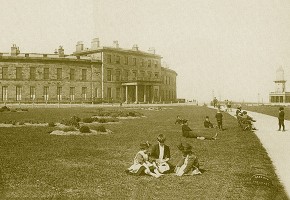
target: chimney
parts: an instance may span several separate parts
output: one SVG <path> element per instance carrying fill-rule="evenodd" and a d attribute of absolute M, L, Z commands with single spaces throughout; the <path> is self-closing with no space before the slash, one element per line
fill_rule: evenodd
<path fill-rule="evenodd" d="M 92 38 L 91 45 L 91 50 L 93 50 L 98 49 L 100 45 L 99 38 L 94 38 L 93 40 Z"/>
<path fill-rule="evenodd" d="M 155 48 L 154 47 L 150 47 L 148 51 L 149 53 L 154 54 L 155 54 Z"/>
<path fill-rule="evenodd" d="M 137 51 L 138 51 L 138 45 L 136 44 L 134 44 L 132 48 L 132 50 Z"/>
<path fill-rule="evenodd" d="M 64 50 L 62 46 L 59 46 L 58 53 L 59 57 L 65 57 L 64 54 Z"/>
<path fill-rule="evenodd" d="M 76 52 L 80 52 L 84 50 L 83 49 L 84 46 L 82 41 L 78 41 L 76 47 Z"/>
<path fill-rule="evenodd" d="M 113 41 L 113 47 L 115 48 L 119 48 L 119 46 L 118 41 Z"/>
<path fill-rule="evenodd" d="M 11 56 L 17 56 L 20 52 L 19 47 L 16 46 L 16 44 L 13 44 L 12 48 L 11 46 Z"/>

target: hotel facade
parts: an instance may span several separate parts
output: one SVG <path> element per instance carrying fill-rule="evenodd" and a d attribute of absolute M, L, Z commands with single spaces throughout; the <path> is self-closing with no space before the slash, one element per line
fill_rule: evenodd
<path fill-rule="evenodd" d="M 109 47 L 100 46 L 99 38 L 92 39 L 91 48 L 84 48 L 83 42 L 78 42 L 76 46 L 76 51 L 70 55 L 66 55 L 62 46 L 52 54 L 26 53 L 20 53 L 19 47 L 12 45 L 10 53 L 0 53 L 0 95 L 2 103 L 99 103 L 103 102 L 134 103 L 144 103 L 175 102 L 177 98 L 176 95 L 176 81 L 177 73 L 174 71 L 161 65 L 162 56 L 155 54 L 155 48 L 150 48 L 148 52 L 140 51 L 136 44 L 130 49 L 123 49 L 119 47 L 118 41 L 113 41 L 113 46 Z"/>

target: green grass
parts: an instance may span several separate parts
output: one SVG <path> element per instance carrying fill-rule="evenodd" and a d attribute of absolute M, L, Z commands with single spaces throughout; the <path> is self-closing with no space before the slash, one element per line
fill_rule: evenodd
<path fill-rule="evenodd" d="M 200 134 L 209 136 L 215 134 L 215 129 L 203 129 L 203 120 L 207 114 L 215 125 L 214 117 L 215 111 L 205 107 L 187 106 L 185 107 L 174 107 L 160 111 L 138 110 L 146 116 L 146 118 L 123 120 L 116 124 L 107 124 L 106 128 L 112 130 L 114 134 L 87 136 L 57 136 L 48 134 L 54 127 L 34 127 L 0 128 L 0 152 L 1 162 L 0 191 L 6 199 L 111 199 L 257 199 L 287 199 L 285 192 L 278 180 L 268 156 L 258 139 L 253 133 L 241 131 L 237 124 L 236 119 L 224 113 L 224 125 L 227 130 L 220 132 L 217 141 L 206 141 L 182 138 L 180 125 L 174 125 L 177 114 L 189 120 L 189 126 Z M 155 144 L 157 135 L 163 133 L 167 138 L 166 142 L 171 148 L 172 164 L 177 163 L 181 155 L 177 148 L 177 144 L 181 141 L 186 141 L 193 145 L 193 150 L 199 158 L 202 167 L 205 171 L 202 175 L 190 177 L 177 177 L 172 174 L 166 175 L 158 179 L 147 176 L 138 177 L 128 175 L 123 171 L 130 166 L 141 142 L 148 140 Z M 0 113 L 0 122 L 11 120 L 19 121 L 26 119 L 58 122 L 62 119 L 76 115 L 81 118 L 91 117 L 92 108 L 65 108 L 61 109 L 31 109 L 24 113 Z M 259 186 L 253 185 L 250 180 L 251 176 L 260 172 L 270 177 L 274 185 L 273 187 Z"/>

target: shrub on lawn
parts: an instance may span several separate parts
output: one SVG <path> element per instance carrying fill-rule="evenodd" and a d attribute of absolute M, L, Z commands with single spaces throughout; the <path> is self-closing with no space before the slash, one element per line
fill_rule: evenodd
<path fill-rule="evenodd" d="M 81 133 L 90 133 L 90 128 L 87 126 L 81 126 L 79 130 Z"/>
<path fill-rule="evenodd" d="M 10 108 L 6 107 L 8 106 L 4 106 L 0 108 L 0 112 L 9 111 L 10 111 Z"/>
<path fill-rule="evenodd" d="M 116 118 L 108 118 L 107 117 L 106 122 L 118 122 L 120 120 Z"/>
<path fill-rule="evenodd" d="M 49 122 L 48 125 L 50 127 L 54 127 L 55 125 L 55 123 L 53 122 Z"/>
<path fill-rule="evenodd" d="M 85 123 L 90 123 L 94 122 L 94 119 L 92 118 L 84 118 L 81 120 Z"/>
<path fill-rule="evenodd" d="M 106 123 L 107 121 L 107 119 L 105 118 L 99 118 L 98 121 L 100 123 Z"/>
<path fill-rule="evenodd" d="M 22 125 L 24 125 L 24 123 L 25 122 L 21 121 L 17 124 Z"/>
<path fill-rule="evenodd" d="M 106 128 L 105 127 L 101 125 L 102 126 L 98 126 L 93 129 L 97 131 L 100 132 L 106 132 Z"/>
<path fill-rule="evenodd" d="M 128 116 L 135 117 L 136 116 L 135 112 L 130 112 L 129 111 Z"/>
<path fill-rule="evenodd" d="M 61 122 L 61 124 L 63 124 L 67 126 L 73 126 L 77 128 L 79 128 L 79 126 L 80 118 L 76 116 L 74 116 L 69 119 L 63 119 Z"/>

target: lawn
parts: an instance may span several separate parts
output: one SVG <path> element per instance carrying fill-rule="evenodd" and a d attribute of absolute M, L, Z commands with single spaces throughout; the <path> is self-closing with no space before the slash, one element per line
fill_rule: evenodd
<path fill-rule="evenodd" d="M 269 157 L 256 136 L 251 132 L 244 132 L 237 125 L 236 119 L 225 113 L 224 117 L 225 131 L 220 131 L 217 140 L 211 141 L 181 138 L 181 126 L 174 124 L 177 114 L 189 120 L 189 126 L 195 131 L 202 135 L 214 135 L 216 130 L 203 128 L 203 122 L 205 115 L 209 116 L 212 122 L 216 124 L 214 120 L 215 111 L 206 107 L 190 106 L 182 106 L 178 107 L 166 107 L 162 111 L 148 110 L 136 110 L 144 114 L 146 118 L 120 120 L 120 123 L 112 124 L 105 124 L 105 127 L 113 131 L 113 134 L 88 136 L 58 136 L 49 134 L 53 127 L 26 127 L 0 128 L 0 152 L 1 162 L 0 191 L 4 199 L 135 199 L 270 199 L 287 199 L 284 189 L 279 182 Z M 132 164 L 134 156 L 139 149 L 139 143 L 147 140 L 152 143 L 156 143 L 156 136 L 162 133 L 168 138 L 166 142 L 171 148 L 171 163 L 175 164 L 182 155 L 177 148 L 179 141 L 186 141 L 191 144 L 201 163 L 201 168 L 206 171 L 201 175 L 190 177 L 177 177 L 172 174 L 166 175 L 158 179 L 147 176 L 138 177 L 128 175 L 123 171 Z M 40 108 L 18 113 L 0 113 L 0 123 L 5 121 L 29 119 L 41 122 L 58 122 L 62 119 L 76 115 L 80 117 L 90 117 L 95 110 L 91 108 L 64 108 L 60 109 L 46 108 Z M 258 173 L 264 174 L 274 182 L 272 187 L 253 184 L 250 180 L 251 176 Z"/>

